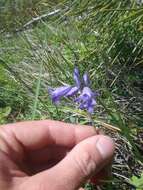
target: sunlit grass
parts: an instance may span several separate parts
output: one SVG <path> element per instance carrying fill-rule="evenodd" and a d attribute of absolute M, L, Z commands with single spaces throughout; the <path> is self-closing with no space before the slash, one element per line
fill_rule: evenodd
<path fill-rule="evenodd" d="M 134 0 L 130 2 L 126 1 L 121 2 L 117 1 L 84 0 L 84 1 L 74 0 L 76 1 L 61 1 L 55 5 L 51 2 L 45 1 L 31 1 L 33 4 L 26 4 L 23 0 L 23 5 L 31 10 L 33 8 L 34 12 L 19 13 L 19 18 L 16 22 L 17 15 L 6 12 L 8 14 L 5 18 L 8 25 L 3 24 L 1 31 L 0 48 L 0 62 L 4 70 L 9 73 L 10 77 L 18 87 L 22 90 L 17 92 L 24 102 L 25 93 L 28 100 L 28 106 L 19 112 L 13 120 L 42 119 L 50 118 L 75 123 L 88 124 L 88 117 L 83 113 L 78 110 L 73 110 L 73 105 L 65 105 L 65 102 L 57 108 L 51 102 L 48 96 L 47 90 L 48 86 L 55 87 L 64 84 L 72 83 L 72 72 L 76 63 L 82 73 L 87 70 L 92 81 L 92 89 L 99 89 L 100 95 L 98 102 L 97 107 L 93 116 L 96 125 L 102 127 L 106 127 L 110 130 L 115 127 L 120 134 L 128 140 L 135 152 L 137 159 L 140 160 L 140 154 L 133 140 L 134 132 L 142 127 L 142 84 L 142 73 L 141 69 L 143 54 L 143 30 L 142 26 L 143 16 L 143 7 L 138 5 Z M 33 18 L 57 9 L 60 9 L 59 15 L 50 18 L 46 20 L 42 20 L 26 29 L 21 27 Z M 0 82 L 7 80 L 7 76 L 1 74 Z M 8 103 L 13 94 L 9 90 Z M 12 22 L 15 24 L 9 23 L 9 16 L 13 16 Z M 2 13 L 0 18 L 4 18 L 4 11 Z M 11 107 L 12 111 L 14 108 L 13 104 L 9 104 Z M 24 8 L 22 5 L 16 4 L 22 9 Z M 8 11 L 8 4 L 4 4 Z M 37 4 L 38 9 L 34 9 Z M 2 95 L 1 99 L 6 97 Z M 22 18 L 23 14 L 26 18 Z M 16 30 L 20 27 L 20 31 Z M 7 88 L 5 84 L 2 85 Z M 19 101 L 15 101 L 19 104 Z"/>

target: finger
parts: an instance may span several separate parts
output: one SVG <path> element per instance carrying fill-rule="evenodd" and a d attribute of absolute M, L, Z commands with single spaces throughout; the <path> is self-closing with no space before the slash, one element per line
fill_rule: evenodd
<path fill-rule="evenodd" d="M 12 124 L 5 125 L 4 127 L 0 128 L 0 135 L 1 149 L 14 159 L 22 159 L 25 154 L 25 150 L 34 150 L 46 147 L 47 146 L 53 144 L 61 146 L 66 146 L 70 148 L 82 140 L 88 137 L 92 136 L 96 134 L 94 128 L 90 127 L 81 126 L 77 126 L 72 124 L 65 123 L 57 121 L 45 120 L 41 121 L 21 122 L 20 123 Z"/>
<path fill-rule="evenodd" d="M 26 161 L 25 159 L 25 163 L 29 169 L 29 170 L 31 174 L 32 175 L 50 168 L 51 167 L 53 167 L 55 165 L 65 157 L 68 151 L 69 153 L 70 149 L 68 149 L 65 147 L 54 146 L 50 146 L 50 147 L 38 150 L 31 151 L 28 155 Z"/>
<path fill-rule="evenodd" d="M 52 190 L 53 189 L 55 190 L 59 189 L 56 185 L 58 184 L 59 187 L 64 190 L 71 189 L 69 190 L 74 190 L 79 188 L 82 183 L 90 177 L 93 173 L 96 174 L 105 166 L 105 163 L 112 158 L 114 150 L 114 144 L 112 140 L 108 137 L 102 135 L 98 135 L 98 136 L 91 137 L 84 140 L 74 147 L 70 153 L 59 163 L 54 167 L 46 171 L 42 172 L 38 174 L 33 177 L 33 180 L 38 180 L 40 184 L 44 184 L 47 189 L 53 186 Z M 55 176 L 59 177 L 55 179 Z"/>
<path fill-rule="evenodd" d="M 53 166 L 63 159 L 71 149 L 69 149 L 65 147 L 54 146 L 50 146 L 50 147 L 39 150 L 31 151 L 28 157 L 27 164 L 32 170 L 34 174 L 38 173 L 39 172 L 47 169 Z M 96 179 L 103 179 L 101 180 L 108 178 L 111 174 L 111 163 L 110 166 L 107 167 L 102 170 L 96 175 L 93 174 L 93 176 L 91 180 L 94 184 L 95 181 L 99 181 Z"/>
<path fill-rule="evenodd" d="M 32 151 L 29 153 L 27 161 L 31 163 L 32 164 L 42 164 L 47 163 L 47 162 L 52 160 L 55 161 L 55 160 L 59 161 L 65 157 L 68 151 L 69 153 L 70 149 L 66 147 L 60 146 L 56 146 L 50 145 L 52 146 L 49 146 L 45 148 Z"/>
<path fill-rule="evenodd" d="M 35 164 L 37 163 L 32 164 L 34 163 L 30 164 L 29 162 L 29 167 L 30 175 L 28 172 L 29 176 L 30 176 L 34 175 L 40 172 L 42 172 L 51 168 L 56 165 L 59 161 L 55 160 L 51 161 L 47 162 L 49 163 Z"/>

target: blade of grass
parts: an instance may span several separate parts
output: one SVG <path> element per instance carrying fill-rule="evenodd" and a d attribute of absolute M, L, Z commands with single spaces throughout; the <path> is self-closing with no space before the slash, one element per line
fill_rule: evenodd
<path fill-rule="evenodd" d="M 36 115 L 36 112 L 38 104 L 38 99 L 40 91 L 41 81 L 43 67 L 43 63 L 40 64 L 39 72 L 39 76 L 37 80 L 36 90 L 34 102 L 32 110 L 32 120 L 34 120 Z"/>

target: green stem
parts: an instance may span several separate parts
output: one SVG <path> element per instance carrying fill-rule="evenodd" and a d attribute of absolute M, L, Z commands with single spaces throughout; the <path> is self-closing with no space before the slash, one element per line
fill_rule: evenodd
<path fill-rule="evenodd" d="M 93 121 L 92 116 L 89 112 L 88 114 L 89 121 L 89 125 L 94 126 L 94 119 Z"/>
<path fill-rule="evenodd" d="M 36 92 L 35 96 L 34 103 L 32 111 L 32 120 L 34 120 L 36 115 L 36 112 L 38 104 L 38 99 L 40 91 L 41 81 L 43 66 L 43 64 L 41 64 L 40 67 L 39 76 L 37 81 Z"/>

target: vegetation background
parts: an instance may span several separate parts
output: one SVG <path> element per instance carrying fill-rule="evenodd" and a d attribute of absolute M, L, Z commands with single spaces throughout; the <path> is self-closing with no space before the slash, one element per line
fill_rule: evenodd
<path fill-rule="evenodd" d="M 143 189 L 143 175 L 141 176 L 143 169 L 143 66 L 143 0 L 125 0 L 121 1 L 113 0 L 28 0 L 6 0 L 0 0 L 0 123 L 14 122 L 23 120 L 42 119 L 55 119 L 75 123 L 88 124 L 88 117 L 85 112 L 73 108 L 70 101 L 66 104 L 64 102 L 57 108 L 52 104 L 47 92 L 48 86 L 56 87 L 66 83 L 73 84 L 72 74 L 75 63 L 79 67 L 81 74 L 85 71 L 88 71 L 92 82 L 92 88 L 98 90 L 100 94 L 93 118 L 96 126 L 100 127 L 115 140 L 117 145 L 115 159 L 113 165 L 113 176 L 111 180 L 106 182 L 104 186 L 100 187 L 94 187 L 88 183 L 85 189 L 135 189 L 139 190 Z"/>

